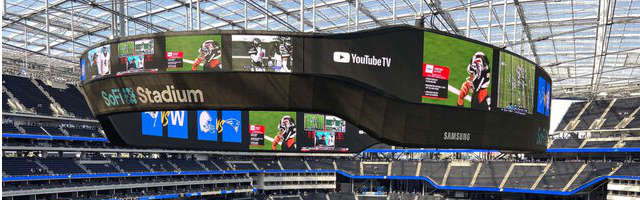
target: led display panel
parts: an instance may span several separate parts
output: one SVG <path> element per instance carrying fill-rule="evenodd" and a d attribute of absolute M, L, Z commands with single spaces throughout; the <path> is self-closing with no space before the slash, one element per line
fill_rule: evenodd
<path fill-rule="evenodd" d="M 88 64 L 87 67 L 88 68 L 87 73 L 93 78 L 109 75 L 111 74 L 111 45 L 107 44 L 90 50 L 87 53 Z"/>
<path fill-rule="evenodd" d="M 535 71 L 535 65 L 528 61 L 519 57 L 503 51 L 500 51 L 500 60 L 498 92 L 498 96 L 497 100 L 498 106 L 502 111 L 516 113 L 525 115 L 528 114 L 532 114 L 534 105 Z"/>
<path fill-rule="evenodd" d="M 422 75 L 424 79 L 424 89 L 422 95 L 422 103 L 434 104 L 470 108 L 481 110 L 489 110 L 491 105 L 491 73 L 493 57 L 493 49 L 489 46 L 445 35 L 429 32 L 424 32 L 424 42 L 422 58 Z"/>
<path fill-rule="evenodd" d="M 224 69 L 222 65 L 222 43 L 220 35 L 189 35 L 185 36 L 171 36 L 165 38 L 167 66 L 166 71 L 172 72 L 181 71 L 220 71 Z"/>
<path fill-rule="evenodd" d="M 118 75 L 130 74 L 133 73 L 154 72 L 158 72 L 159 69 L 163 67 L 163 63 L 161 63 L 161 57 L 158 52 L 158 47 L 155 39 L 149 38 L 151 39 L 141 39 L 122 42 L 117 44 L 117 52 L 118 62 L 113 64 L 111 69 Z"/>
<path fill-rule="evenodd" d="M 436 31 L 403 26 L 394 26 L 356 32 L 338 34 L 292 33 L 261 31 L 219 31 L 158 34 L 152 38 L 123 38 L 114 42 L 112 49 L 92 48 L 84 54 L 86 72 L 82 87 L 89 106 L 104 126 L 111 130 L 110 141 L 139 146 L 229 150 L 275 152 L 354 152 L 376 142 L 408 147 L 441 148 L 474 148 L 539 151 L 546 148 L 539 130 L 548 130 L 550 107 L 551 80 L 547 73 L 532 62 L 505 50 L 474 40 Z M 112 57 L 110 73 L 159 66 L 157 73 L 132 73 L 125 76 L 100 76 L 96 65 L 92 67 L 91 60 L 99 60 L 101 51 Z M 130 55 L 144 55 L 145 61 L 129 60 Z M 145 58 L 153 53 L 150 63 Z"/>
<path fill-rule="evenodd" d="M 293 71 L 295 61 L 294 56 L 294 44 L 292 41 L 292 37 L 285 36 L 265 35 L 232 35 L 232 71 L 239 71 L 264 72 L 280 72 L 289 73 Z"/>

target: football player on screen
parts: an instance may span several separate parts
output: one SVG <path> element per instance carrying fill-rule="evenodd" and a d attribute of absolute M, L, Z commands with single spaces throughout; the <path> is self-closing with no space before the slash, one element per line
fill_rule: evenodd
<path fill-rule="evenodd" d="M 294 120 L 290 116 L 286 115 L 282 117 L 280 122 L 278 126 L 279 133 L 275 136 L 272 146 L 272 150 L 277 150 L 277 146 L 282 140 L 281 149 L 281 150 L 286 151 L 290 151 L 295 150 L 296 146 L 295 142 L 296 132 L 296 128 Z"/>
<path fill-rule="evenodd" d="M 255 38 L 252 43 L 251 46 L 248 51 L 249 56 L 251 61 L 252 67 L 251 71 L 265 71 L 263 61 L 266 57 L 266 52 L 264 48 L 262 47 L 262 43 L 260 39 L 259 38 Z"/>
<path fill-rule="evenodd" d="M 204 61 L 204 67 L 207 68 L 207 67 L 211 69 L 222 69 L 222 67 L 219 58 L 220 60 L 221 54 L 221 49 L 217 41 L 209 40 L 207 40 L 203 42 L 202 47 L 198 50 L 199 54 L 198 58 L 197 58 L 192 66 L 192 70 L 196 72 L 198 66 Z"/>
<path fill-rule="evenodd" d="M 489 110 L 490 101 L 490 97 L 488 92 L 488 88 L 490 83 L 490 74 L 489 63 L 488 59 L 483 52 L 476 52 L 473 56 L 470 62 L 467 67 L 468 76 L 461 86 L 457 104 L 460 108 L 464 106 L 464 98 L 471 93 L 472 93 L 471 107 L 477 109 L 485 110 Z"/>

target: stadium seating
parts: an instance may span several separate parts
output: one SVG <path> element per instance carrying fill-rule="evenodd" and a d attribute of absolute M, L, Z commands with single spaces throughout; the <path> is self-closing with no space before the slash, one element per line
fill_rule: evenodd
<path fill-rule="evenodd" d="M 388 164 L 363 164 L 362 169 L 363 167 L 363 175 L 369 175 L 386 176 L 388 171 Z"/>
<path fill-rule="evenodd" d="M 506 174 L 512 163 L 504 161 L 485 161 L 482 166 L 475 181 L 474 186 L 481 187 L 499 187 L 503 179 Z"/>
<path fill-rule="evenodd" d="M 609 162 L 588 162 L 586 166 L 580 174 L 574 181 L 572 184 L 569 188 L 570 189 L 574 189 L 594 179 L 595 178 L 608 175 L 611 171 L 617 167 L 617 163 Z"/>
<path fill-rule="evenodd" d="M 227 170 L 225 169 L 221 169 L 215 164 L 213 162 L 209 160 L 202 160 L 197 162 L 201 164 L 209 170 Z"/>
<path fill-rule="evenodd" d="M 637 114 L 631 122 L 625 127 L 623 128 L 640 128 L 640 115 Z"/>
<path fill-rule="evenodd" d="M 610 100 L 598 100 L 596 101 L 592 101 L 588 108 L 585 111 L 582 115 L 580 119 L 580 123 L 578 124 L 574 130 L 585 130 L 589 129 L 591 125 L 596 119 L 600 118 L 602 114 L 610 104 Z"/>
<path fill-rule="evenodd" d="M 628 98 L 626 99 L 618 99 L 610 109 L 605 116 L 605 121 L 603 125 L 600 129 L 610 129 L 615 128 L 616 125 L 626 117 L 633 112 L 633 110 L 640 106 L 640 98 Z"/>
<path fill-rule="evenodd" d="M 20 132 L 14 124 L 9 122 L 10 123 L 3 123 L 2 126 L 2 132 L 5 133 L 20 133 Z"/>
<path fill-rule="evenodd" d="M 2 108 L 4 112 L 9 112 L 11 109 L 8 103 L 8 99 L 9 99 L 7 94 L 3 91 L 2 94 Z"/>
<path fill-rule="evenodd" d="M 585 148 L 613 148 L 614 146 L 618 141 L 617 140 L 615 141 L 587 141 L 587 143 L 582 147 Z"/>
<path fill-rule="evenodd" d="M 562 190 L 575 174 L 578 170 L 585 162 L 553 162 L 550 167 L 542 178 L 540 182 L 537 186 L 537 189 L 554 190 Z"/>
<path fill-rule="evenodd" d="M 352 193 L 347 193 L 339 192 L 337 193 L 329 193 L 328 195 L 331 200 L 338 200 L 336 199 L 343 200 L 355 200 L 355 195 Z"/>
<path fill-rule="evenodd" d="M 44 165 L 52 172 L 56 174 L 78 174 L 87 173 L 85 170 L 78 166 L 74 160 L 70 158 L 49 158 L 45 159 L 41 159 L 40 162 Z"/>
<path fill-rule="evenodd" d="M 441 161 L 422 161 L 422 163 L 420 171 L 420 176 L 425 176 L 430 178 L 437 184 L 441 184 L 444 177 L 447 166 L 447 162 Z"/>
<path fill-rule="evenodd" d="M 416 174 L 417 169 L 418 161 L 396 161 L 398 162 L 393 162 L 391 171 L 391 175 L 396 176 L 415 176 Z"/>
<path fill-rule="evenodd" d="M 247 163 L 230 163 L 231 167 L 232 165 L 235 170 L 257 170 L 253 164 Z"/>
<path fill-rule="evenodd" d="M 621 176 L 638 176 L 640 173 L 640 163 L 624 163 L 621 168 L 617 170 L 614 175 Z"/>
<path fill-rule="evenodd" d="M 188 160 L 176 159 L 174 160 L 170 160 L 170 162 L 174 164 L 182 171 L 202 171 L 204 170 L 200 164 L 199 164 L 194 160 Z"/>
<path fill-rule="evenodd" d="M 326 196 L 325 193 L 306 193 L 301 195 L 302 199 L 307 200 L 326 200 Z"/>
<path fill-rule="evenodd" d="M 522 188 L 527 189 L 531 188 L 540 175 L 544 171 L 545 166 L 536 165 L 538 166 L 514 166 L 513 170 L 512 170 L 510 175 L 505 184 L 504 187 L 511 188 Z"/>
<path fill-rule="evenodd" d="M 625 144 L 624 147 L 629 148 L 639 148 L 640 146 L 640 140 L 627 140 L 629 141 L 624 141 Z"/>
<path fill-rule="evenodd" d="M 307 166 L 305 165 L 303 160 L 299 158 L 289 158 L 283 157 L 279 159 L 281 164 L 284 169 L 293 169 L 306 170 L 307 168 Z"/>
<path fill-rule="evenodd" d="M 261 158 L 257 158 L 253 160 L 259 169 L 264 170 L 279 170 L 281 169 L 277 162 L 277 160 L 273 159 Z"/>
<path fill-rule="evenodd" d="M 309 165 L 311 169 L 334 169 L 333 160 L 329 159 L 315 158 L 311 158 L 313 159 L 308 159 L 307 162 Z"/>
<path fill-rule="evenodd" d="M 360 161 L 356 160 L 336 160 L 336 162 L 338 169 L 342 170 L 348 173 L 355 175 L 360 175 Z"/>
<path fill-rule="evenodd" d="M 20 125 L 20 127 L 24 129 L 26 134 L 34 134 L 43 135 L 47 135 L 45 131 L 39 126 L 33 125 Z"/>
<path fill-rule="evenodd" d="M 226 162 L 222 160 L 219 160 L 215 159 L 217 160 L 212 160 L 213 163 L 221 169 L 224 170 L 232 170 L 232 169 Z"/>
<path fill-rule="evenodd" d="M 567 124 L 577 116 L 586 104 L 586 102 L 574 102 L 576 103 L 572 103 L 563 117 L 563 118 L 557 127 L 556 131 L 562 131 L 567 125 Z"/>
<path fill-rule="evenodd" d="M 472 179 L 475 172 L 477 168 L 477 163 L 473 162 L 469 164 L 471 165 L 463 165 L 465 166 L 455 165 L 455 166 L 451 164 L 449 173 L 447 178 L 446 185 L 459 186 L 466 186 L 470 185 Z"/>
<path fill-rule="evenodd" d="M 43 130 L 44 128 L 48 134 L 49 132 L 49 135 L 54 135 L 63 136 L 67 135 L 63 132 L 62 131 L 59 127 L 46 126 L 42 126 Z"/>
<path fill-rule="evenodd" d="M 50 108 L 51 101 L 31 82 L 31 79 L 22 77 L 7 75 L 2 74 L 3 84 L 6 88 L 10 90 L 13 95 L 26 107 L 35 109 L 37 114 L 46 115 L 52 115 L 52 112 Z"/>
<path fill-rule="evenodd" d="M 119 166 L 123 171 L 128 172 L 141 172 L 148 171 L 150 170 L 143 165 L 142 165 L 139 160 L 135 159 L 124 159 L 120 158 L 122 159 L 113 159 L 112 162 L 113 163 Z"/>
<path fill-rule="evenodd" d="M 37 80 L 40 86 L 42 86 L 49 95 L 53 98 L 67 111 L 73 113 L 78 118 L 92 118 L 90 111 L 89 113 L 89 108 L 87 104 L 84 100 L 84 98 L 80 92 L 75 86 L 67 84 L 65 89 L 54 88 L 46 84 L 42 80 Z"/>
<path fill-rule="evenodd" d="M 166 159 L 142 159 L 141 161 L 147 165 L 151 170 L 156 171 L 176 171 L 176 168 L 174 167 L 169 163 L 168 163 Z"/>
<path fill-rule="evenodd" d="M 80 164 L 83 166 L 89 171 L 92 173 L 112 173 L 121 172 L 109 163 L 105 163 L 103 164 Z"/>
<path fill-rule="evenodd" d="M 96 129 L 92 129 L 78 128 L 65 127 L 64 129 L 68 132 L 70 136 L 90 137 L 101 137 L 97 134 L 98 132 L 96 127 Z"/>
<path fill-rule="evenodd" d="M 28 175 L 37 175 L 48 174 L 48 172 L 37 164 L 36 165 L 35 160 L 26 158 L 9 158 L 3 157 L 2 162 L 2 168 L 3 172 L 7 175 L 13 176 Z"/>
<path fill-rule="evenodd" d="M 582 144 L 583 140 L 584 139 L 555 139 L 550 147 L 551 148 L 578 148 Z"/>
<path fill-rule="evenodd" d="M 389 195 L 389 199 L 398 200 L 412 200 L 416 199 L 417 196 L 418 198 L 418 195 L 413 193 L 403 192 L 391 192 Z"/>

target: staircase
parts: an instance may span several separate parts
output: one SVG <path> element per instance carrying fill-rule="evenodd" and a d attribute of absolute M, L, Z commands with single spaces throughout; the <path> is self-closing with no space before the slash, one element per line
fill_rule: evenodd
<path fill-rule="evenodd" d="M 225 170 L 214 162 L 211 163 L 219 169 L 216 170 L 224 171 Z M 215 170 L 217 169 L 209 169 L 211 170 Z"/>
<path fill-rule="evenodd" d="M 198 161 L 194 162 L 204 169 L 208 171 L 217 171 L 217 169 L 210 169 L 208 168 L 200 162 Z"/>
<path fill-rule="evenodd" d="M 551 166 L 552 164 L 552 162 L 548 162 L 546 166 L 543 171 L 539 176 L 534 184 L 532 185 L 531 190 L 534 190 L 540 182 Z"/>
<path fill-rule="evenodd" d="M 443 178 L 442 185 L 445 186 L 446 186 L 446 184 L 448 177 L 449 174 L 451 169 L 451 163 L 453 162 L 449 162 L 449 164 L 448 164 Z"/>
<path fill-rule="evenodd" d="M 387 176 L 391 176 L 393 162 L 389 162 L 387 169 Z"/>
<path fill-rule="evenodd" d="M 280 160 L 277 160 L 277 163 L 280 168 L 280 169 L 284 170 L 284 168 L 281 163 Z"/>
<path fill-rule="evenodd" d="M 51 110 L 53 111 L 53 115 L 56 116 L 73 117 L 75 117 L 71 115 L 64 109 L 62 107 L 55 99 L 51 97 L 49 93 L 34 79 L 30 79 L 33 85 L 35 85 L 40 91 L 42 93 L 52 102 L 50 106 L 49 104 Z"/>
<path fill-rule="evenodd" d="M 606 120 L 605 115 L 606 117 L 606 115 L 617 100 L 617 98 L 611 101 L 608 106 L 604 111 L 599 118 L 593 121 L 589 128 L 590 129 L 600 129 L 600 128 L 604 123 Z"/>
<path fill-rule="evenodd" d="M 571 121 L 567 124 L 563 130 L 565 131 L 569 131 L 574 130 L 576 126 L 580 123 L 580 118 L 581 116 L 586 110 L 590 105 L 592 102 L 593 101 L 588 101 L 576 117 Z"/>
<path fill-rule="evenodd" d="M 479 162 L 477 168 L 469 185 L 469 187 L 473 187 L 473 186 L 475 183 L 479 173 L 483 164 L 483 162 Z"/>
<path fill-rule="evenodd" d="M 416 169 L 415 176 L 420 176 L 421 166 L 422 166 L 422 162 L 418 162 Z"/>
<path fill-rule="evenodd" d="M 148 170 L 152 172 L 154 172 L 154 170 L 146 164 L 143 162 L 141 161 L 143 160 L 137 160 L 137 162 L 141 164 L 143 166 Z"/>
<path fill-rule="evenodd" d="M 45 129 L 41 126 L 38 127 L 45 133 L 50 136 L 52 135 Z"/>
<path fill-rule="evenodd" d="M 49 168 L 47 167 L 41 163 L 40 164 L 39 160 L 34 160 L 34 163 L 38 165 L 40 167 L 46 171 L 47 171 L 48 174 L 54 174 L 51 170 L 47 169 Z"/>
<path fill-rule="evenodd" d="M 501 192 L 503 188 L 512 172 L 515 166 L 515 163 L 512 163 L 509 168 L 505 175 L 505 176 L 502 181 L 499 187 Z"/>
<path fill-rule="evenodd" d="M 309 171 L 310 169 L 311 171 L 311 168 L 307 161 L 305 160 L 303 160 L 303 162 Z"/>
<path fill-rule="evenodd" d="M 615 129 L 621 129 L 626 127 L 629 123 L 635 119 L 635 117 L 634 117 L 639 110 L 640 110 L 640 106 L 637 108 L 630 114 L 618 123 L 615 127 Z"/>
<path fill-rule="evenodd" d="M 585 168 L 586 168 L 587 164 L 588 163 L 584 163 L 577 171 L 567 184 L 565 186 L 562 190 L 562 191 L 566 191 L 580 175 Z"/>
<path fill-rule="evenodd" d="M 28 109 L 22 104 L 20 102 L 3 84 L 2 88 L 8 98 L 8 104 L 15 112 L 28 113 L 34 113 L 36 112 L 32 109 Z"/>
<path fill-rule="evenodd" d="M 182 169 L 181 169 L 176 165 L 173 163 L 167 160 L 167 163 L 173 167 L 173 168 L 177 170 L 182 171 Z"/>

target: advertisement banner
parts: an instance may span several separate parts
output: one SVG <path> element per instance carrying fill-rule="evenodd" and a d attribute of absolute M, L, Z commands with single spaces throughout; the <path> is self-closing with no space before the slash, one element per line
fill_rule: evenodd
<path fill-rule="evenodd" d="M 425 98 L 431 98 L 441 100 L 446 100 L 448 97 L 448 85 L 449 75 L 450 71 L 448 67 L 444 66 L 434 65 L 425 63 L 423 66 L 423 70 L 422 74 L 425 80 L 425 91 L 422 97 Z"/>
<path fill-rule="evenodd" d="M 412 102 L 419 103 L 424 89 L 424 80 L 421 76 L 421 64 L 418 58 L 422 44 L 415 42 L 422 40 L 418 37 L 423 33 L 415 29 L 397 28 L 399 29 L 353 34 L 342 34 L 313 38 L 304 38 L 304 72 L 338 76 L 352 79 L 384 91 L 393 96 Z"/>
<path fill-rule="evenodd" d="M 251 141 L 250 145 L 252 146 L 256 146 L 260 147 L 264 145 L 265 131 L 265 126 L 261 125 L 255 125 L 251 124 L 249 130 Z"/>

